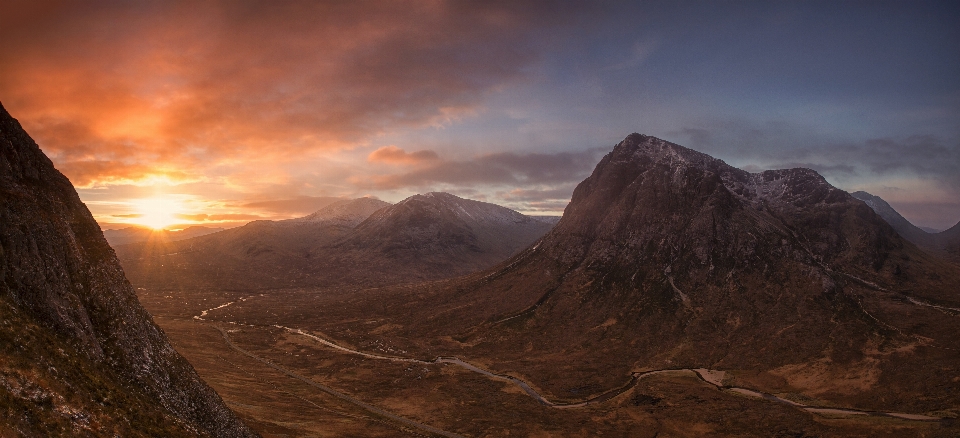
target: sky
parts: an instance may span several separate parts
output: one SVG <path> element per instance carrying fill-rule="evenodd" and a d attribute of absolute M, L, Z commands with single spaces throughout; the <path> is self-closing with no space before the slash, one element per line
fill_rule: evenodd
<path fill-rule="evenodd" d="M 709 154 L 748 171 L 796 167 L 812 168 L 846 191 L 864 190 L 883 198 L 916 225 L 946 230 L 960 219 L 960 2 L 800 1 L 463 2 L 459 1 L 46 1 L 0 0 L 0 100 L 73 184 L 104 230 L 144 222 L 160 210 L 172 228 L 189 225 L 234 226 L 256 219 L 281 219 L 307 215 L 332 198 L 376 197 L 393 203 L 417 193 L 444 191 L 534 214 L 560 215 L 575 187 L 618 142 L 633 132 L 656 136 Z"/>

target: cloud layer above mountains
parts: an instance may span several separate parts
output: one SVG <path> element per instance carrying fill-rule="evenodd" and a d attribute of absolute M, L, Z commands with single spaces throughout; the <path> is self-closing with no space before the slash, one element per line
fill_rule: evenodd
<path fill-rule="evenodd" d="M 603 152 L 634 130 L 698 148 L 740 166 L 808 165 L 823 171 L 837 186 L 874 192 L 909 210 L 926 225 L 943 227 L 960 220 L 960 207 L 942 207 L 960 198 L 956 169 L 960 147 L 960 34 L 960 7 L 956 3 L 710 2 L 467 2 L 445 1 L 341 2 L 12 1 L 0 17 L 0 99 L 76 186 L 99 218 L 122 214 L 124 200 L 165 194 L 194 201 L 193 217 L 226 217 L 230 214 L 272 218 L 287 214 L 270 206 L 325 197 L 373 195 L 394 201 L 420 191 L 445 190 L 525 210 L 559 212 L 578 181 L 587 175 Z M 924 202 L 940 213 L 923 213 Z"/>

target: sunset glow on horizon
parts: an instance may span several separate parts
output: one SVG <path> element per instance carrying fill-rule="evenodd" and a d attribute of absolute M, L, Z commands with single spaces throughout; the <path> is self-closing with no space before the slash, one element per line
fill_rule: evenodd
<path fill-rule="evenodd" d="M 614 145 L 633 131 L 652 135 L 696 149 L 751 171 L 785 167 L 811 167 L 844 191 L 864 190 L 882 197 L 917 225 L 945 229 L 960 221 L 960 58 L 960 5 L 951 2 L 903 3 L 766 2 L 723 4 L 712 2 L 611 2 L 599 3 L 406 1 L 390 2 L 134 2 L 12 1 L 0 16 L 0 101 L 74 185 L 103 229 L 139 225 L 168 229 L 193 225 L 232 227 L 258 219 L 275 220 L 306 215 L 333 199 L 373 196 L 393 203 L 416 193 L 443 191 L 535 214 L 561 214 L 575 188 Z"/>
<path fill-rule="evenodd" d="M 144 225 L 157 230 L 161 230 L 171 226 L 178 222 L 178 215 L 182 214 L 183 207 L 176 199 L 165 197 L 157 197 L 153 198 L 141 199 L 133 203 L 137 212 L 134 219 L 136 224 Z"/>

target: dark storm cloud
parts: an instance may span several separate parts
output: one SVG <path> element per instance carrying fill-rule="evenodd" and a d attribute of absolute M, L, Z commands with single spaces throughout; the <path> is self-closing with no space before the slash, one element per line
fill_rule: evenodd
<path fill-rule="evenodd" d="M 763 124 L 729 121 L 707 128 L 683 128 L 669 133 L 680 143 L 718 156 L 754 163 L 744 166 L 747 171 L 800 167 L 810 168 L 828 176 L 846 177 L 855 176 L 894 176 L 906 174 L 929 180 L 935 180 L 941 185 L 957 192 L 960 197 L 960 143 L 955 144 L 932 135 L 912 135 L 899 138 L 890 137 L 870 138 L 860 141 L 835 141 L 786 122 L 770 122 Z"/>
<path fill-rule="evenodd" d="M 816 163 L 806 166 L 830 175 L 856 174 L 859 167 L 861 173 L 870 173 L 881 176 L 892 176 L 900 174 L 914 175 L 921 178 L 937 181 L 960 196 L 960 145 L 951 145 L 931 136 L 914 136 L 902 139 L 884 138 L 872 139 L 859 143 L 845 143 L 783 151 L 783 158 L 817 159 Z"/>
<path fill-rule="evenodd" d="M 538 153 L 519 154 L 510 152 L 483 155 L 467 161 L 441 160 L 408 172 L 373 176 L 353 179 L 356 185 L 363 188 L 380 190 L 428 187 L 435 184 L 466 185 L 522 185 L 559 184 L 578 182 L 587 176 L 596 164 L 598 157 L 604 149 L 590 149 L 582 152 L 563 152 L 550 154 Z"/>

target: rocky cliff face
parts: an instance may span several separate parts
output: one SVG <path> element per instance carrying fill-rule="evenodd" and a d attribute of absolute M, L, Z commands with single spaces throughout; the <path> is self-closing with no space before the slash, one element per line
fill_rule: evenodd
<path fill-rule="evenodd" d="M 66 177 L 58 171 L 16 121 L 0 106 L 0 300 L 3 304 L 5 329 L 14 321 L 26 331 L 5 330 L 2 356 L 6 412 L 0 411 L 8 425 L 29 434 L 44 435 L 48 424 L 59 424 L 65 434 L 122 435 L 152 434 L 207 435 L 221 437 L 246 437 L 256 435 L 242 424 L 170 344 L 139 303 L 116 258 L 98 226 Z M 30 401 L 35 394 L 42 394 L 38 403 Z"/>

